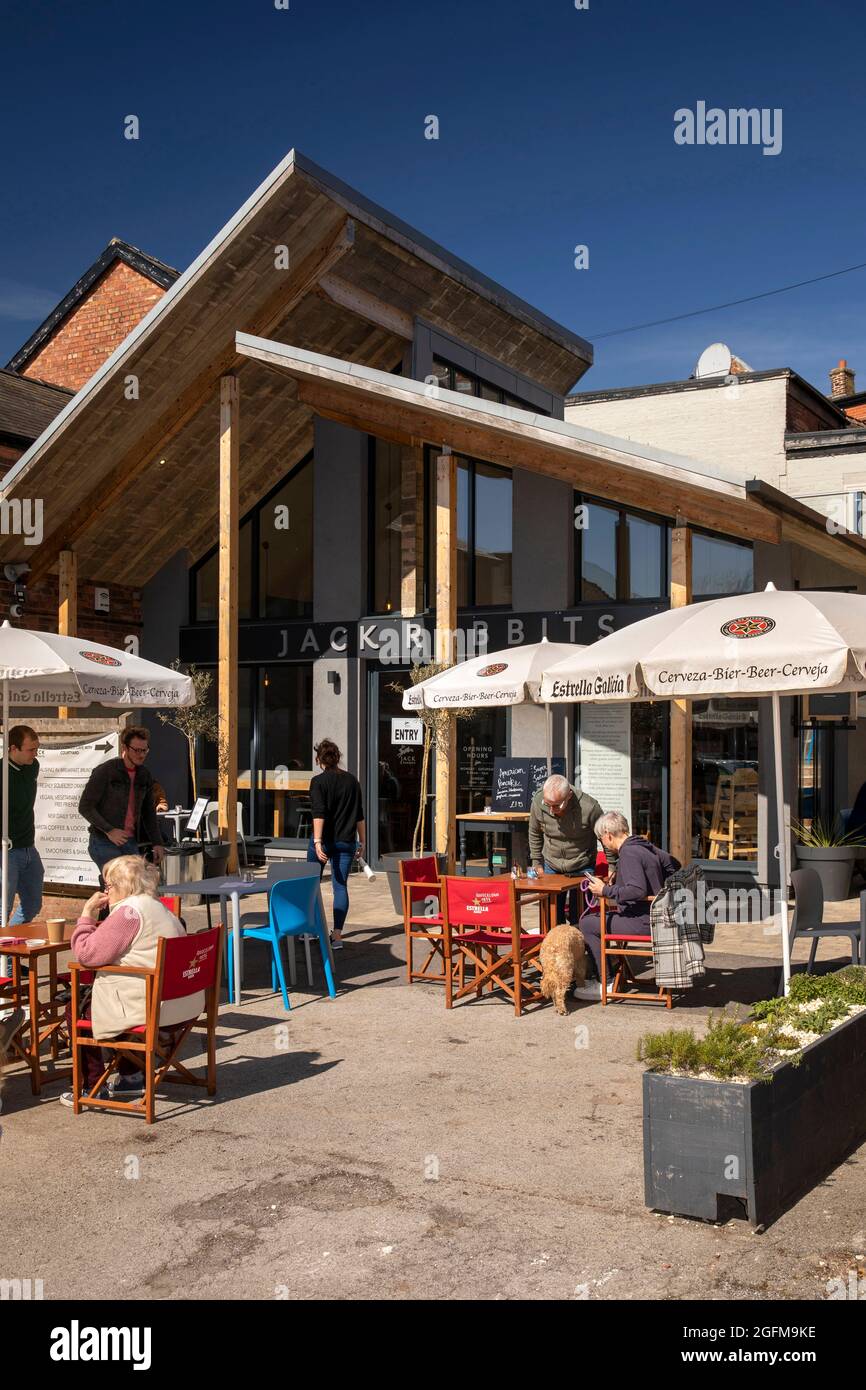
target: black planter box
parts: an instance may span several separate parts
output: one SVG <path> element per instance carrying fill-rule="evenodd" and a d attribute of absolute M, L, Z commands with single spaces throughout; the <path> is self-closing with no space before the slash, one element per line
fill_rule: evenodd
<path fill-rule="evenodd" d="M 645 1201 L 651 1209 L 714 1221 L 731 1216 L 739 1205 L 754 1226 L 766 1226 L 784 1212 L 866 1140 L 866 1015 L 863 1011 L 803 1050 L 799 1065 L 784 1064 L 769 1083 L 738 1084 L 646 1072 L 643 1080 Z"/>

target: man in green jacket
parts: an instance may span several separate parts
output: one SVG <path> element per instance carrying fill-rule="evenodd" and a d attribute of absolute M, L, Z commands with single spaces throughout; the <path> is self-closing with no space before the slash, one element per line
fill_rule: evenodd
<path fill-rule="evenodd" d="M 39 918 L 42 905 L 44 870 L 39 853 L 35 846 L 35 818 L 34 811 L 39 771 L 37 756 L 39 745 L 38 735 L 30 726 L 20 725 L 10 728 L 8 737 L 9 831 L 7 909 L 11 909 L 17 893 L 18 906 L 9 920 L 10 927 Z"/>
<path fill-rule="evenodd" d="M 594 873 L 597 842 L 593 827 L 603 814 L 602 808 L 594 798 L 577 790 L 560 774 L 548 778 L 532 799 L 528 835 L 531 860 L 537 873 L 576 875 L 586 872 Z M 575 926 L 580 916 L 577 888 L 568 892 L 568 920 Z M 558 900 L 557 910 L 558 920 L 564 920 L 567 894 L 562 894 Z"/>

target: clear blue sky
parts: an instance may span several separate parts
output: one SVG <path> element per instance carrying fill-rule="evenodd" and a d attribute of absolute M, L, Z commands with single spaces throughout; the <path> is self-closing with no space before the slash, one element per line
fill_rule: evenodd
<path fill-rule="evenodd" d="M 590 341 L 608 331 L 771 289 L 866 260 L 866 192 L 862 163 L 866 94 L 863 60 L 866 19 L 860 0 L 825 0 L 818 6 L 789 1 L 593 0 L 585 12 L 566 0 L 295 0 L 285 12 L 269 0 L 147 0 L 143 4 L 2 0 L 4 212 L 0 242 L 0 357 L 5 362 L 115 234 L 182 269 L 292 145 Z M 828 370 L 842 355 L 859 371 L 858 387 L 866 389 L 866 270 L 760 302 L 596 343 L 596 364 L 583 380 L 584 389 L 687 377 L 702 347 L 721 338 L 756 369 L 790 366 L 826 390 Z M 783 108 L 783 152 L 770 158 L 757 147 L 678 146 L 673 140 L 674 110 L 702 100 L 710 106 Z M 140 116 L 141 140 L 123 139 L 123 117 Z M 573 247 L 589 245 L 590 269 L 573 269 Z M 424 118 L 439 116 L 440 140 L 424 139 Z"/>

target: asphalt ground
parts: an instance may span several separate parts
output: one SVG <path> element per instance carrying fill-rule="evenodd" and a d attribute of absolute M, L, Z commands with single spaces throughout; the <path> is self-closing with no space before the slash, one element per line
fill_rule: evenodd
<path fill-rule="evenodd" d="M 42 1279 L 45 1299 L 643 1299 L 824 1299 L 830 1281 L 862 1266 L 866 1248 L 866 1150 L 861 1149 L 761 1235 L 740 1218 L 719 1226 L 652 1213 L 643 1202 L 641 1073 L 635 1050 L 641 1032 L 666 1026 L 703 1027 L 711 1010 L 775 993 L 779 942 L 762 925 L 718 928 L 705 985 L 682 997 L 672 1012 L 649 1007 L 570 1003 L 567 1019 L 545 1006 L 515 1020 L 510 1003 L 492 996 L 445 1010 L 441 986 L 405 983 L 403 934 L 382 877 L 373 884 L 353 879 L 350 930 L 336 960 L 340 993 L 329 1002 L 316 956 L 313 987 L 307 988 L 302 953 L 289 1016 L 271 990 L 264 947 L 247 946 L 244 1003 L 224 1006 L 220 1014 L 217 1095 L 166 1086 L 153 1127 L 126 1116 L 64 1109 L 54 1082 L 36 1099 L 20 1066 L 6 1072 L 1 1139 L 2 1278 Z M 822 943 L 819 966 L 847 961 L 844 942 Z"/>

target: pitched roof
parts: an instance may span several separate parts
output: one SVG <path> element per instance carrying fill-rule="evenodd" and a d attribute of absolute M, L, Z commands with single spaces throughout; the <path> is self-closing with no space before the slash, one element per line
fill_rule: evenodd
<path fill-rule="evenodd" d="M 212 467 L 217 436 L 214 423 L 219 378 L 229 371 L 238 374 L 247 431 L 241 460 L 240 505 L 245 511 L 268 492 L 313 447 L 314 411 L 259 363 L 239 357 L 234 336 L 239 329 L 372 367 L 395 369 L 412 349 L 417 324 L 460 342 L 559 395 L 590 365 L 591 347 L 387 215 L 292 151 L 258 188 L 52 422 L 3 480 L 0 498 L 38 484 L 52 499 L 52 531 L 39 549 L 38 568 L 47 573 L 60 548 L 75 544 L 82 572 L 140 587 L 164 563 L 167 527 L 174 547 L 184 544 L 194 558 L 211 548 L 219 516 Z M 118 547 L 104 516 L 111 500 L 135 482 L 138 502 L 136 547 Z M 129 373 L 148 381 L 148 389 L 131 410 L 119 379 Z M 284 244 L 291 254 L 288 267 L 273 253 Z"/>
<path fill-rule="evenodd" d="M 73 393 L 61 387 L 30 378 L 23 377 L 7 369 L 0 369 L 0 439 L 25 447 L 31 444 L 57 415 L 72 397 Z"/>
<path fill-rule="evenodd" d="M 38 350 L 76 306 L 84 299 L 98 279 L 117 261 L 122 261 L 166 290 L 178 279 L 180 272 L 119 238 L 112 238 L 104 250 L 7 364 L 8 369 L 18 372 Z"/>

